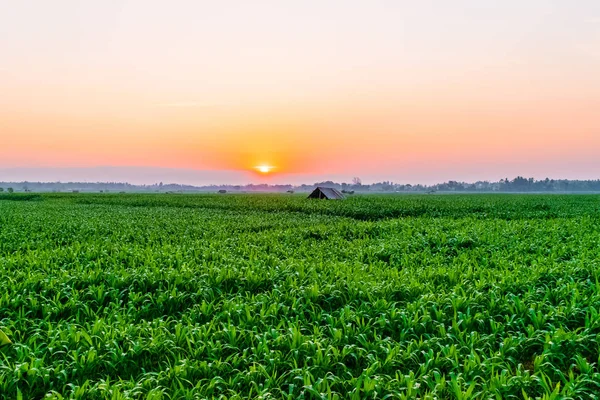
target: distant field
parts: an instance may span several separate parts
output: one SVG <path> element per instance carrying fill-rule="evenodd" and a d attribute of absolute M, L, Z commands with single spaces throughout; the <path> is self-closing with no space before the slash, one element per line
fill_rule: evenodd
<path fill-rule="evenodd" d="M 258 195 L 0 194 L 0 328 L 14 343 L 0 348 L 0 398 L 155 399 L 250 398 L 420 398 L 424 399 L 511 398 L 590 398 L 600 392 L 600 195 L 361 195 L 342 201 L 306 200 L 303 195 Z"/>

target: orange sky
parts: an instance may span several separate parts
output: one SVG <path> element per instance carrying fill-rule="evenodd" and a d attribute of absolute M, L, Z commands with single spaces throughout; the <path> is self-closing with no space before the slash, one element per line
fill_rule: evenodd
<path fill-rule="evenodd" d="M 188 170 L 247 171 L 260 164 L 275 165 L 273 182 L 334 176 L 343 179 L 358 175 L 372 180 L 421 181 L 429 182 L 450 179 L 499 179 L 511 174 L 577 178 L 600 178 L 600 6 L 596 1 L 567 2 L 555 1 L 507 2 L 463 1 L 445 4 L 382 1 L 347 1 L 287 3 L 272 1 L 179 2 L 170 5 L 160 2 L 125 1 L 91 4 L 71 1 L 49 4 L 31 1 L 14 2 L 0 16 L 0 169 L 43 167 L 83 168 L 101 166 L 128 167 L 138 166 Z M 258 175 L 241 175 L 241 179 L 262 181 Z"/>

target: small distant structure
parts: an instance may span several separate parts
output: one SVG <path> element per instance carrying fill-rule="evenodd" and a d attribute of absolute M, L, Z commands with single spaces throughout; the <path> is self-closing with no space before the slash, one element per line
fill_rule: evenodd
<path fill-rule="evenodd" d="M 72 193 L 80 193 L 80 191 L 78 190 L 72 190 Z"/>
<path fill-rule="evenodd" d="M 294 192 L 294 190 L 290 189 L 291 190 L 287 190 L 287 193 L 293 194 Z"/>
<path fill-rule="evenodd" d="M 223 194 L 227 193 L 227 190 L 223 189 L 221 189 L 217 191 L 219 192 L 217 193 Z"/>
<path fill-rule="evenodd" d="M 344 194 L 353 194 L 356 192 L 353 190 L 342 190 L 341 192 Z"/>
<path fill-rule="evenodd" d="M 340 200 L 344 199 L 344 195 L 335 188 L 331 188 L 318 186 L 314 190 L 308 197 L 308 199 L 317 199 L 336 200 Z"/>

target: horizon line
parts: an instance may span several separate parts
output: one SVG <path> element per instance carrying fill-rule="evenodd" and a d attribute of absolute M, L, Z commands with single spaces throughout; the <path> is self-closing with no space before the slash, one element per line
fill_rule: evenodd
<path fill-rule="evenodd" d="M 519 178 L 529 181 L 538 182 L 551 181 L 558 182 L 599 182 L 600 178 L 592 179 L 549 178 L 539 179 L 518 175 L 511 179 L 505 178 L 498 180 L 490 180 L 462 181 L 453 179 L 431 184 L 421 183 L 408 183 L 396 182 L 389 180 L 385 180 L 367 183 L 337 182 L 332 180 L 328 180 L 310 183 L 301 183 L 297 184 L 289 183 L 253 183 L 253 182 L 242 184 L 220 183 L 215 183 L 199 185 L 173 182 L 157 182 L 149 184 L 139 184 L 126 181 L 63 181 L 59 180 L 53 181 L 33 181 L 29 180 L 15 181 L 0 181 L 0 185 L 33 184 L 45 185 L 66 184 L 101 185 L 104 184 L 136 186 L 141 187 L 164 186 L 182 186 L 194 188 L 225 187 L 236 187 L 259 186 L 275 187 L 288 186 L 296 187 L 309 186 L 313 186 L 328 183 L 335 185 L 362 186 L 369 186 L 381 184 L 387 184 L 397 186 L 419 186 L 430 187 L 452 183 L 461 184 L 467 184 L 471 185 L 481 183 L 495 184 L 505 182 L 513 182 Z"/>

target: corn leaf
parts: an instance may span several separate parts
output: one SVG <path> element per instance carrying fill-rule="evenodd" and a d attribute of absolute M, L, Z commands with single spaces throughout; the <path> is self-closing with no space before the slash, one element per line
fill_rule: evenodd
<path fill-rule="evenodd" d="M 7 345 L 12 343 L 11 341 L 5 333 L 1 330 L 0 331 L 0 346 L 2 346 Z"/>

